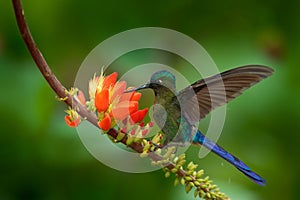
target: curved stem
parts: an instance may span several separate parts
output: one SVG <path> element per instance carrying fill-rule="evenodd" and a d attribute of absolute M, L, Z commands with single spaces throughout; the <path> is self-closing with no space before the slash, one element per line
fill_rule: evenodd
<path fill-rule="evenodd" d="M 86 110 L 87 109 L 83 106 L 75 99 L 70 95 L 66 93 L 66 89 L 56 77 L 53 73 L 36 44 L 32 36 L 27 24 L 24 14 L 24 9 L 23 11 L 21 0 L 12 0 L 15 14 L 19 30 L 24 41 L 32 57 L 40 71 L 50 86 L 60 99 L 64 99 L 64 102 L 71 107 L 76 107 L 80 115 L 90 121 L 93 125 L 97 126 L 97 120 L 96 116 Z"/>

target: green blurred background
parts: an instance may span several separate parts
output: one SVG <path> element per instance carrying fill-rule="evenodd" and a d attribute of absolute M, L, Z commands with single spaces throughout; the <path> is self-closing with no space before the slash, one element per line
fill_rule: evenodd
<path fill-rule="evenodd" d="M 300 83 L 299 79 L 300 67 L 299 53 L 300 49 L 300 1 L 294 1 L 204 1 L 184 1 L 180 0 L 166 1 L 93 1 L 49 0 L 39 1 L 27 0 L 24 4 L 26 17 L 36 41 L 56 75 L 66 87 L 71 87 L 78 69 L 85 56 L 100 42 L 113 35 L 132 28 L 152 26 L 170 28 L 188 35 L 200 43 L 209 53 L 221 71 L 237 66 L 256 63 L 270 66 L 275 69 L 275 74 L 229 104 L 228 111 L 223 133 L 218 143 L 241 158 L 260 174 L 267 179 L 267 185 L 263 188 L 251 182 L 226 162 L 211 154 L 201 160 L 197 159 L 198 150 L 192 147 L 188 153 L 189 158 L 195 160 L 224 192 L 234 199 L 297 199 L 300 176 L 298 172 L 300 165 L 299 159 L 300 131 Z M 46 83 L 33 62 L 19 35 L 10 1 L 2 1 L 0 10 L 0 78 L 1 94 L 0 181 L 0 199 L 157 199 L 194 199 L 190 194 L 186 195 L 182 186 L 173 187 L 173 180 L 164 178 L 162 171 L 142 174 L 129 174 L 117 171 L 102 164 L 90 155 L 81 142 L 75 130 L 66 126 L 63 119 L 66 106 L 55 99 L 55 95 Z"/>

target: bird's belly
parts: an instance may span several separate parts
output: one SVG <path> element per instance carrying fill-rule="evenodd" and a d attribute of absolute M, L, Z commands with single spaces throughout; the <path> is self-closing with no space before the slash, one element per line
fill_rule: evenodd
<path fill-rule="evenodd" d="M 173 103 L 169 103 L 167 104 L 161 100 L 159 102 L 165 104 L 155 104 L 153 107 L 153 118 L 155 122 L 164 134 L 164 144 L 166 144 L 172 141 L 172 142 L 181 143 L 191 142 L 192 140 L 194 130 L 194 126 L 189 123 L 188 122 L 184 116 L 182 115 L 180 106 L 177 105 L 179 104 Z"/>
<path fill-rule="evenodd" d="M 158 111 L 153 113 L 154 120 L 160 129 L 164 134 L 164 143 L 165 145 L 170 142 L 180 143 L 184 143 L 191 142 L 192 140 L 193 132 L 194 128 L 184 119 L 178 119 L 174 118 L 174 115 L 170 114 L 165 114 L 168 112 L 160 112 Z"/>

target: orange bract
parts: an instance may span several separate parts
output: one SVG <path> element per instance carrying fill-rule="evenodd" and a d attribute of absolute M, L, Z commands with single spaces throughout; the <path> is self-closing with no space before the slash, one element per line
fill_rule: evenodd
<path fill-rule="evenodd" d="M 120 95 L 120 97 L 119 102 L 126 101 L 130 101 L 132 96 L 133 96 L 134 92 L 130 92 L 128 93 L 124 93 Z"/>
<path fill-rule="evenodd" d="M 104 89 L 100 91 L 101 92 L 96 91 L 95 100 L 95 106 L 99 113 L 100 112 L 105 112 L 107 109 L 109 105 L 109 93 L 108 89 Z"/>
<path fill-rule="evenodd" d="M 126 82 L 124 81 L 119 81 L 121 82 L 117 82 L 114 87 L 113 90 L 110 100 L 110 104 L 111 103 L 115 100 L 115 98 L 119 96 L 125 91 L 126 87 Z"/>
<path fill-rule="evenodd" d="M 118 104 L 117 104 L 115 108 L 113 108 L 110 114 L 111 116 L 117 120 L 122 120 L 131 114 L 137 111 L 138 109 L 138 102 L 136 101 L 123 101 Z"/>
<path fill-rule="evenodd" d="M 133 92 L 135 93 L 132 95 L 130 100 L 133 101 L 139 101 L 139 100 L 141 97 L 141 93 L 137 92 Z"/>
<path fill-rule="evenodd" d="M 111 86 L 113 87 L 116 82 L 118 74 L 116 73 L 118 72 L 115 72 L 111 74 L 105 77 L 105 78 L 102 85 L 102 89 L 109 89 L 110 85 Z"/>
<path fill-rule="evenodd" d="M 75 119 L 71 119 L 73 118 L 69 115 L 66 115 L 65 118 L 66 124 L 71 127 L 73 127 L 73 128 L 78 126 L 81 120 L 80 121 L 80 117 L 79 117 Z"/>
<path fill-rule="evenodd" d="M 109 115 L 110 114 L 105 113 L 105 115 L 103 119 L 99 122 L 98 123 L 99 127 L 103 130 L 106 131 L 110 129 L 111 123 L 111 119 Z"/>
<path fill-rule="evenodd" d="M 133 124 L 141 122 L 144 118 L 147 112 L 148 112 L 148 108 L 146 108 L 142 110 L 139 110 L 135 112 L 130 115 L 131 119 L 131 123 L 133 123 Z"/>

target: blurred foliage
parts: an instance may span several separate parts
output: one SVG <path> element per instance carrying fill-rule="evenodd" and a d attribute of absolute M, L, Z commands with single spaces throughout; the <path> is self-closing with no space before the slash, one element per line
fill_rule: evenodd
<path fill-rule="evenodd" d="M 300 94 L 300 61 L 299 57 L 300 45 L 299 1 L 196 1 L 138 1 L 134 0 L 101 2 L 92 0 L 82 1 L 60 0 L 37 1 L 29 0 L 24 2 L 25 14 L 35 39 L 53 70 L 66 87 L 71 87 L 78 68 L 85 57 L 98 43 L 119 32 L 138 27 L 153 26 L 174 29 L 190 36 L 203 45 L 219 67 L 221 71 L 245 64 L 256 63 L 268 65 L 275 69 L 275 74 L 229 104 L 225 126 L 221 137 L 218 143 L 247 163 L 267 180 L 267 187 L 261 187 L 251 182 L 231 166 L 212 154 L 198 161 L 198 148 L 191 147 L 187 154 L 204 169 L 223 191 L 234 199 L 276 199 L 283 196 L 287 199 L 295 199 L 299 196 L 297 191 L 300 186 L 298 170 L 300 166 L 299 156 L 297 148 L 300 144 L 300 108 L 299 104 Z M 55 95 L 46 84 L 29 55 L 17 29 L 10 1 L 2 1 L 0 11 L 0 48 L 1 122 L 0 153 L 1 157 L 0 174 L 0 199 L 151 199 L 159 197 L 163 199 L 194 199 L 185 195 L 183 187 L 173 187 L 170 180 L 163 178 L 163 171 L 141 174 L 129 174 L 116 171 L 100 163 L 89 154 L 80 141 L 75 130 L 67 127 L 63 120 L 65 105 L 55 100 Z"/>

